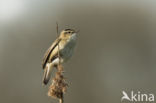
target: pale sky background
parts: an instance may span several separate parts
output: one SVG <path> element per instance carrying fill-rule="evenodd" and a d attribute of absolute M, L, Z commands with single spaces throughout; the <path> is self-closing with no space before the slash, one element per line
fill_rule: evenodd
<path fill-rule="evenodd" d="M 56 20 L 59 24 L 59 30 L 66 28 L 80 29 L 77 46 L 74 55 L 68 63 L 64 65 L 65 69 L 65 75 L 69 84 L 69 87 L 65 96 L 65 103 L 121 103 L 122 92 L 123 90 L 128 93 L 133 90 L 136 92 L 139 91 L 142 93 L 152 93 L 156 94 L 156 38 L 156 0 L 0 0 L 0 67 L 0 103 L 57 103 L 57 101 L 48 97 L 47 96 L 48 87 L 42 87 L 42 79 L 43 71 L 41 65 L 42 57 L 46 50 L 56 38 Z"/>

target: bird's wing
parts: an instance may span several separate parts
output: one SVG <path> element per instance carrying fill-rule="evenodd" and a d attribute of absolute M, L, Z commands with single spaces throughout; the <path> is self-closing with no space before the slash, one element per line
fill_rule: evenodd
<path fill-rule="evenodd" d="M 57 46 L 61 39 L 60 40 L 59 38 L 55 40 L 45 53 L 42 61 L 42 65 L 43 69 L 44 69 L 47 62 L 50 56 L 50 55 L 56 46 Z"/>

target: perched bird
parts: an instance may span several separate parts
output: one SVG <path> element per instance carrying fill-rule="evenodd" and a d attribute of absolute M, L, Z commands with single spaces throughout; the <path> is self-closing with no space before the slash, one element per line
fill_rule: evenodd
<path fill-rule="evenodd" d="M 43 59 L 42 64 L 43 70 L 44 68 L 43 83 L 46 85 L 50 79 L 51 75 L 52 69 L 58 65 L 59 63 L 63 63 L 69 60 L 71 57 L 72 56 L 75 45 L 76 45 L 77 33 L 75 30 L 71 29 L 66 29 L 62 31 L 59 36 L 52 44 L 46 52 Z M 58 54 L 59 52 L 59 56 Z"/>

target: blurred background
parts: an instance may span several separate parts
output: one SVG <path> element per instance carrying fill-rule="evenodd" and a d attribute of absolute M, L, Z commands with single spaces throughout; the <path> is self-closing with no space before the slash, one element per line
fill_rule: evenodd
<path fill-rule="evenodd" d="M 78 37 L 77 46 L 74 55 L 70 61 L 64 65 L 65 69 L 65 76 L 69 84 L 69 87 L 65 96 L 65 103 L 120 103 L 123 90 L 130 94 L 130 91 L 139 91 L 142 93 L 151 93 L 156 94 L 156 62 L 156 11 L 156 0 L 0 0 L 0 103 L 58 103 L 58 101 L 47 96 L 48 86 L 42 86 L 42 78 L 43 72 L 41 62 L 44 54 L 47 49 L 56 38 L 56 20 L 59 24 L 59 31 L 65 28 L 72 28 L 80 31 Z M 127 101 L 122 102 L 126 103 Z"/>

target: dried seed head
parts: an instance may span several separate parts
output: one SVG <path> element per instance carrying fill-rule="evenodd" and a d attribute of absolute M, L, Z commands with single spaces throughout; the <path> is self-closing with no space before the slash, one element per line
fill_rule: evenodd
<path fill-rule="evenodd" d="M 67 84 L 65 81 L 65 79 L 63 75 L 63 69 L 62 65 L 58 65 L 57 68 L 58 71 L 55 73 L 55 77 L 52 79 L 52 83 L 50 87 L 49 86 L 48 96 L 59 99 L 61 101 L 63 101 L 63 94 L 66 92 Z"/>

